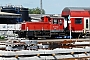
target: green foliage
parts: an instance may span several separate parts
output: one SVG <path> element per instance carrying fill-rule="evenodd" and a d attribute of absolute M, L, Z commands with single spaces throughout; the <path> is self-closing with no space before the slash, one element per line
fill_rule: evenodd
<path fill-rule="evenodd" d="M 41 13 L 41 9 L 37 7 L 38 8 L 29 9 L 29 14 L 40 14 Z M 45 14 L 45 10 L 43 8 L 42 10 L 42 14 Z"/>
<path fill-rule="evenodd" d="M 0 39 L 4 39 L 5 37 L 4 36 L 0 36 Z"/>

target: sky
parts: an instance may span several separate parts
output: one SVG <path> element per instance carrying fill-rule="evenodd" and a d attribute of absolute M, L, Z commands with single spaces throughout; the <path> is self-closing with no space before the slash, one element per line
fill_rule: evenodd
<path fill-rule="evenodd" d="M 44 9 L 46 14 L 60 14 L 62 10 L 66 7 L 90 7 L 90 0 L 42 0 L 42 4 L 43 8 Z M 40 0 L 0 0 L 0 5 L 4 6 L 8 4 L 15 5 L 15 6 L 20 5 L 24 6 L 22 7 L 30 8 L 34 8 L 39 7 L 40 9 Z"/>

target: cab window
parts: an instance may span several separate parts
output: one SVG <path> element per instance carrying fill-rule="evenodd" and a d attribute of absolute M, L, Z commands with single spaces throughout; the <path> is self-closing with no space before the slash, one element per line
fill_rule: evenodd
<path fill-rule="evenodd" d="M 59 20 L 60 26 L 62 24 L 62 20 Z"/>
<path fill-rule="evenodd" d="M 53 19 L 53 24 L 58 24 L 58 20 L 57 19 Z"/>
<path fill-rule="evenodd" d="M 82 24 L 82 18 L 75 18 L 75 24 Z"/>

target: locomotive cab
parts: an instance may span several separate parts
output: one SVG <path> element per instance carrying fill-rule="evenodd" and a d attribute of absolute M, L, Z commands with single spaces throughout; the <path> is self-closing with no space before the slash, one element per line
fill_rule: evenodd
<path fill-rule="evenodd" d="M 64 18 L 59 16 L 60 17 L 49 17 L 51 18 L 51 22 L 50 26 L 51 36 L 54 38 L 60 36 L 65 36 L 63 35 L 64 31 Z"/>

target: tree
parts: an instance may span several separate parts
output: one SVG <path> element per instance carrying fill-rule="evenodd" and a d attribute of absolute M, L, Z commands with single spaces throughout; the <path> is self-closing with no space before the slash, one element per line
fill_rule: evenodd
<path fill-rule="evenodd" d="M 40 14 L 41 13 L 41 9 L 37 7 L 38 8 L 29 9 L 29 14 Z M 45 10 L 43 8 L 42 10 L 42 14 L 45 14 Z"/>

